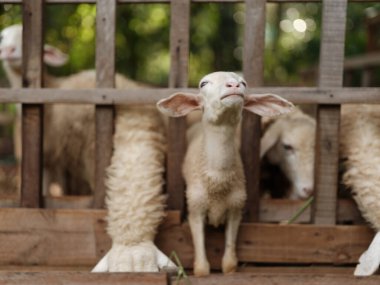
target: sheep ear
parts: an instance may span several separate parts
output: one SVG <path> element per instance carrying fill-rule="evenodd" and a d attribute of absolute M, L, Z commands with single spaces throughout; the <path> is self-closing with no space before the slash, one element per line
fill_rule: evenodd
<path fill-rule="evenodd" d="M 265 132 L 260 142 L 260 159 L 264 157 L 264 156 L 277 142 L 280 136 L 280 129 L 281 129 L 278 122 L 273 122 L 275 123 L 271 124 Z"/>
<path fill-rule="evenodd" d="M 181 117 L 186 115 L 192 111 L 197 110 L 202 108 L 202 101 L 200 96 L 196 94 L 186 93 L 175 93 L 169 97 L 161 100 L 157 104 L 157 108 L 164 114 L 171 117 Z"/>
<path fill-rule="evenodd" d="M 45 44 L 44 47 L 44 54 L 43 58 L 45 63 L 52 66 L 60 66 L 64 65 L 67 61 L 68 59 L 68 55 L 64 53 L 57 48 L 47 44 Z"/>
<path fill-rule="evenodd" d="M 251 95 L 246 96 L 245 100 L 244 109 L 261 116 L 273 116 L 288 113 L 293 109 L 294 105 L 290 102 L 277 95 L 271 94 L 265 94 L 255 95 L 251 94 Z"/>

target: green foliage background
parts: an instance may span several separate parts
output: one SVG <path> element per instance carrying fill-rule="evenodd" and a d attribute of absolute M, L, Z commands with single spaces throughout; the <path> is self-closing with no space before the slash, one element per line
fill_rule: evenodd
<path fill-rule="evenodd" d="M 267 4 L 266 44 L 265 53 L 265 85 L 281 85 L 308 86 L 316 84 L 315 76 L 311 75 L 318 63 L 321 28 L 321 4 L 316 3 L 300 4 L 292 3 L 275 4 Z M 166 4 L 124 4 L 118 6 L 117 15 L 116 54 L 116 65 L 117 71 L 137 80 L 161 86 L 167 86 L 170 65 L 169 44 L 170 6 Z M 217 70 L 227 70 L 240 71 L 242 67 L 242 52 L 244 25 L 244 4 L 227 4 L 217 3 L 211 4 L 192 4 L 191 13 L 189 82 L 191 86 L 196 86 L 199 79 L 206 73 Z M 48 69 L 54 75 L 66 75 L 85 69 L 94 68 L 95 50 L 95 31 L 96 5 L 86 4 L 57 4 L 47 5 L 45 13 L 45 41 L 58 47 L 70 56 L 70 62 L 62 68 Z M 380 14 L 380 4 L 376 3 L 361 4 L 349 3 L 348 10 L 345 57 L 366 53 L 367 38 L 365 19 L 371 15 Z M 0 29 L 15 23 L 21 22 L 21 7 L 17 5 L 0 5 Z M 288 26 L 297 19 L 302 19 L 309 24 L 305 32 L 299 32 Z M 280 27 L 288 23 L 287 32 Z M 0 76 L 4 77 L 2 70 Z M 4 79 L 0 83 L 3 85 Z"/>

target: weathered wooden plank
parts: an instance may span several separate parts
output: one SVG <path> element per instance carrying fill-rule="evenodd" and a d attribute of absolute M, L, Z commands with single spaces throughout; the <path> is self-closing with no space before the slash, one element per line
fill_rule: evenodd
<path fill-rule="evenodd" d="M 259 212 L 260 192 L 259 188 L 260 166 L 260 157 L 259 157 L 261 130 L 261 125 L 259 116 L 244 111 L 242 125 L 242 134 L 241 153 L 245 172 L 247 195 L 247 200 L 245 210 L 244 220 L 252 222 L 259 220 Z M 265 33 L 266 5 L 266 0 L 255 0 L 253 1 L 246 1 L 245 7 L 246 13 L 245 20 L 245 24 L 243 60 L 243 72 L 245 79 L 250 87 L 256 87 L 262 85 L 263 81 L 263 64 Z"/>
<path fill-rule="evenodd" d="M 35 104 L 42 103 L 99 104 L 105 104 L 109 105 L 118 104 L 151 104 L 155 103 L 160 99 L 164 98 L 175 92 L 196 92 L 197 90 L 193 88 L 152 88 L 120 90 L 114 89 L 87 89 L 73 90 L 51 89 L 47 88 L 43 89 L 14 89 L 0 88 L 0 103 L 22 103 Z M 366 104 L 380 104 L 380 88 L 376 87 L 366 88 L 319 88 L 297 87 L 259 87 L 257 88 L 250 88 L 246 91 L 251 94 L 274 93 L 280 95 L 296 104 L 324 104 L 328 105 L 365 103 Z"/>
<path fill-rule="evenodd" d="M 15 285 L 35 285 L 68 284 L 101 284 L 118 285 L 133 284 L 140 285 L 163 284 L 168 284 L 169 276 L 165 273 L 119 273 L 115 274 L 107 273 L 74 272 L 73 272 L 4 272 L 0 274 L 0 284 Z"/>
<path fill-rule="evenodd" d="M 315 170 L 315 197 L 313 222 L 317 224 L 335 224 L 336 218 L 338 175 L 339 137 L 340 115 L 340 106 L 328 106 L 320 105 L 317 109 L 316 153 Z M 342 86 L 343 80 L 344 46 L 347 0 L 325 0 L 323 3 L 323 19 L 321 49 L 319 71 L 319 87 L 338 87 Z"/>
<path fill-rule="evenodd" d="M 38 207 L 41 205 L 42 181 L 42 154 L 43 132 L 43 105 L 25 104 L 22 107 L 22 171 L 21 194 L 21 205 L 24 207 Z M 23 86 L 30 88 L 38 88 L 42 86 L 42 56 L 43 34 L 43 0 L 29 1 L 25 0 L 23 3 L 23 51 Z"/>
<path fill-rule="evenodd" d="M 99 88 L 111 88 L 115 87 L 115 39 L 116 17 L 116 0 L 97 0 L 96 36 L 96 86 Z M 96 155 L 95 172 L 95 181 L 94 202 L 93 207 L 100 208 L 104 207 L 105 191 L 106 193 L 105 185 L 106 169 L 110 163 L 112 154 L 113 138 L 113 125 L 114 113 L 113 106 L 96 105 L 96 144 L 95 151 Z"/>
<path fill-rule="evenodd" d="M 55 197 L 48 196 L 44 197 L 44 207 L 49 209 L 88 209 L 92 208 L 93 204 L 93 196 L 67 196 Z"/>
<path fill-rule="evenodd" d="M 289 219 L 304 205 L 305 201 L 301 201 L 281 199 L 261 199 L 260 204 L 260 222 L 271 223 L 277 222 L 281 222 Z M 338 208 L 337 219 L 338 223 L 355 223 L 353 224 L 363 223 L 363 219 L 354 201 L 349 199 L 338 199 Z M 303 213 L 294 223 L 311 223 L 311 211 L 310 207 L 303 212 Z"/>
<path fill-rule="evenodd" d="M 280 263 L 295 264 L 356 264 L 359 257 L 367 247 L 373 237 L 373 231 L 364 226 L 326 226 L 304 225 L 286 225 L 282 226 L 270 224 L 242 224 L 240 227 L 237 245 L 237 254 L 240 262 Z M 157 243 L 164 252 L 171 252 L 173 249 L 177 253 L 182 263 L 186 267 L 191 267 L 193 260 L 193 251 L 190 232 L 187 223 L 180 228 L 178 226 L 166 227 L 162 227 L 157 239 Z M 207 255 L 212 268 L 216 269 L 220 269 L 222 256 L 224 249 L 224 234 L 222 230 L 218 230 L 207 228 L 206 243 Z M 170 240 L 165 242 L 168 237 L 170 233 Z"/>
<path fill-rule="evenodd" d="M 279 275 L 276 271 L 272 273 L 262 274 L 244 273 L 230 274 L 232 275 L 213 274 L 209 276 L 201 278 L 190 276 L 188 280 L 182 279 L 179 285 L 184 285 L 190 283 L 193 285 L 207 285 L 211 284 L 226 285 L 271 285 L 275 284 L 288 285 L 318 285 L 322 284 L 337 285 L 345 284 L 346 285 L 374 285 L 380 283 L 380 276 L 374 276 L 363 278 L 355 277 L 351 275 L 331 274 L 300 274 L 296 273 L 290 274 L 284 273 Z"/>
<path fill-rule="evenodd" d="M 260 204 L 260 222 L 269 223 L 278 223 L 290 219 L 299 208 L 303 207 L 304 201 L 300 201 L 283 199 L 261 199 Z M 62 196 L 60 197 L 44 197 L 44 207 L 48 209 L 90 209 L 93 204 L 93 196 Z M 338 199 L 338 223 L 347 223 L 362 224 L 364 221 L 354 201 L 349 199 Z M 7 196 L 0 196 L 0 208 L 16 207 L 19 206 L 17 195 L 9 195 Z M 294 222 L 297 223 L 311 223 L 311 212 L 310 207 Z"/>
<path fill-rule="evenodd" d="M 190 9 L 190 0 L 172 0 L 171 5 L 170 43 L 171 61 L 171 65 L 169 83 L 169 87 L 187 87 L 188 75 L 189 39 Z M 186 122 L 185 118 L 170 118 L 168 130 L 168 143 L 166 181 L 168 197 L 168 208 L 172 210 L 176 209 L 184 213 L 185 206 L 184 181 L 182 175 L 182 164 L 186 149 Z"/>
<path fill-rule="evenodd" d="M 53 210 L 21 209 L 0 209 L 0 266 L 15 265 L 26 266 L 30 265 L 47 266 L 93 266 L 105 252 L 110 248 L 111 242 L 105 231 L 105 210 Z M 299 225 L 241 224 L 237 246 L 239 261 L 244 262 L 280 263 L 299 264 L 305 263 L 326 264 L 356 264 L 358 257 L 368 246 L 373 236 L 372 230 L 365 226 L 329 226 Z M 160 228 L 156 241 L 159 248 L 169 255 L 173 250 L 177 253 L 185 267 L 191 268 L 193 260 L 193 249 L 190 231 L 187 224 L 181 224 L 179 211 L 168 212 L 168 216 Z M 224 234 L 222 230 L 207 229 L 207 252 L 212 268 L 219 269 L 224 245 Z"/>
<path fill-rule="evenodd" d="M 375 67 L 380 65 L 380 52 L 372 52 L 370 53 L 369 53 L 357 56 L 346 58 L 344 62 L 344 69 L 347 70 L 358 69 L 362 69 L 368 67 Z"/>

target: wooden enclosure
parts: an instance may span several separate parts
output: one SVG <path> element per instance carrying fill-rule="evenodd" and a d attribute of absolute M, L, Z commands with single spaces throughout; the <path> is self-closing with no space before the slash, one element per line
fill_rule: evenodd
<path fill-rule="evenodd" d="M 360 216 L 353 201 L 337 199 L 338 177 L 338 157 L 340 105 L 350 103 L 380 104 L 380 88 L 343 88 L 344 50 L 347 0 L 324 0 L 318 87 L 263 87 L 263 61 L 266 2 L 322 2 L 314 0 L 148 0 L 0 0 L 0 4 L 12 3 L 23 5 L 23 40 L 24 44 L 23 73 L 24 89 L 0 89 L 0 103 L 23 103 L 23 151 L 21 200 L 10 205 L 17 207 L 0 209 L 0 267 L 12 271 L 24 271 L 25 267 L 46 270 L 67 268 L 77 272 L 79 268 L 91 269 L 110 247 L 110 240 L 105 231 L 104 186 L 105 168 L 109 164 L 112 150 L 113 104 L 153 103 L 178 90 L 187 90 L 189 51 L 190 4 L 214 2 L 246 3 L 243 61 L 243 72 L 252 93 L 270 92 L 278 94 L 294 103 L 317 104 L 317 115 L 315 189 L 315 205 L 301 216 L 302 225 L 282 225 L 274 224 L 295 211 L 303 202 L 292 201 L 260 200 L 259 189 L 259 149 L 260 119 L 256 116 L 244 113 L 243 126 L 248 132 L 243 132 L 241 151 L 247 180 L 248 197 L 244 220 L 239 234 L 238 255 L 242 265 L 242 271 L 253 271 L 233 277 L 215 277 L 215 283 L 242 284 L 317 284 L 329 282 L 333 284 L 376 284 L 380 281 L 377 275 L 364 280 L 351 277 L 353 266 L 372 240 L 373 232 L 365 225 L 342 225 L 360 220 Z M 44 200 L 42 196 L 42 120 L 44 103 L 96 104 L 96 187 L 94 197 L 67 197 Z M 153 88 L 122 90 L 114 90 L 115 62 L 115 32 L 117 6 L 126 3 L 167 3 L 171 8 L 171 22 L 170 42 L 171 58 L 169 88 Z M 42 88 L 43 6 L 59 3 L 93 3 L 97 5 L 96 52 L 97 88 L 93 90 L 59 90 Z M 157 239 L 158 246 L 167 254 L 175 250 L 186 268 L 191 268 L 193 255 L 191 238 L 188 226 L 184 219 L 185 204 L 184 185 L 180 170 L 185 150 L 185 119 L 171 119 L 168 132 L 167 177 L 168 215 L 159 232 Z M 92 274 L 68 272 L 52 273 L 7 273 L 0 274 L 0 283 L 7 279 L 9 284 L 52 284 L 57 280 L 64 280 L 69 284 L 103 283 L 118 284 L 130 282 L 137 284 L 166 284 L 169 280 L 165 274 L 110 274 L 94 278 Z M 223 250 L 223 232 L 210 229 L 208 233 L 208 255 L 213 269 L 218 270 Z M 206 279 L 191 279 L 194 284 L 208 284 L 213 280 Z M 279 265 L 297 266 L 284 273 Z M 265 272 L 264 265 L 276 266 Z M 50 207 L 75 208 L 71 209 L 45 209 Z M 328 275 L 340 271 L 345 274 Z M 325 267 L 336 265 L 335 269 Z M 355 2 L 372 2 L 362 0 Z"/>

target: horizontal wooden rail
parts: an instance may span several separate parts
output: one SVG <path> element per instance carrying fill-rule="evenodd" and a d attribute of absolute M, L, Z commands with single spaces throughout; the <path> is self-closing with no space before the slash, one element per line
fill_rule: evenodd
<path fill-rule="evenodd" d="M 152 104 L 165 97 L 173 93 L 181 91 L 198 93 L 198 89 L 188 88 L 166 88 L 144 89 L 130 89 L 126 90 L 112 89 L 88 89 L 74 90 L 52 89 L 47 88 L 41 89 L 29 89 L 25 88 L 19 89 L 0 88 L 0 103 L 28 103 L 32 104 L 45 103 L 104 104 Z M 355 103 L 376 104 L 380 103 L 380 87 L 356 88 L 329 88 L 325 89 L 302 87 L 262 87 L 250 89 L 246 92 L 258 94 L 267 93 L 274 93 L 280 95 L 296 104 L 351 104 Z"/>
<path fill-rule="evenodd" d="M 282 199 L 261 199 L 259 205 L 259 221 L 266 223 L 278 223 L 289 219 L 304 205 L 305 201 Z M 59 197 L 44 197 L 44 206 L 48 209 L 91 209 L 93 202 L 93 196 L 63 196 Z M 337 222 L 341 224 L 350 223 L 358 224 L 359 223 L 363 223 L 363 219 L 354 201 L 349 199 L 338 199 L 338 207 Z M 9 196 L 0 197 L 0 208 L 19 207 L 19 200 L 17 195 Z M 309 207 L 297 219 L 294 223 L 311 223 L 311 212 Z"/>
<path fill-rule="evenodd" d="M 351 57 L 345 59 L 344 66 L 345 70 L 349 70 L 356 69 L 371 67 L 376 67 L 380 65 L 380 52 L 373 52 L 365 54 L 364 54 Z"/>
<path fill-rule="evenodd" d="M 64 210 L 22 209 L 0 209 L 0 266 L 6 266 L 15 264 L 25 266 L 29 265 L 46 266 L 93 266 L 106 253 L 111 245 L 110 239 L 106 233 L 105 210 Z M 241 262 L 249 262 L 303 264 L 356 264 L 360 255 L 368 246 L 373 236 L 373 231 L 366 226 L 326 226 L 304 225 L 243 224 L 240 228 L 237 246 L 237 254 Z M 156 240 L 158 247 L 168 255 L 174 250 L 178 255 L 183 265 L 187 268 L 191 268 L 193 260 L 193 249 L 189 225 L 181 223 L 179 211 L 171 211 L 164 222 L 160 227 Z M 219 269 L 224 248 L 224 233 L 222 229 L 209 229 L 207 231 L 207 254 L 213 269 Z"/>
<path fill-rule="evenodd" d="M 215 274 L 206 277 L 198 278 L 190 276 L 189 280 L 181 280 L 180 285 L 192 284 L 197 285 L 207 285 L 211 284 L 226 285 L 274 285 L 272 284 L 291 285 L 299 284 L 306 285 L 317 285 L 321 284 L 338 285 L 344 284 L 345 285 L 377 285 L 380 281 L 380 276 L 374 276 L 363 278 L 354 277 L 352 273 L 344 275 L 340 274 L 325 274 L 311 273 L 307 274 L 293 273 L 290 274 L 286 273 L 278 273 L 282 268 L 273 268 L 273 272 L 261 274 L 243 273 L 233 274 L 229 275 Z"/>
<path fill-rule="evenodd" d="M 45 3 L 52 4 L 78 4 L 82 3 L 95 4 L 97 0 L 45 0 Z M 155 3 L 164 3 L 169 4 L 171 0 L 117 0 L 118 3 L 142 4 Z M 267 0 L 268 3 L 321 3 L 323 0 Z M 244 3 L 244 0 L 191 0 L 191 2 L 196 3 Z M 23 0 L 0 0 L 0 4 L 21 4 Z M 363 2 L 361 3 L 370 2 L 378 2 L 378 0 L 349 0 L 349 2 Z"/>
<path fill-rule="evenodd" d="M 0 283 L 10 285 L 40 285 L 63 284 L 69 285 L 80 284 L 91 284 L 95 285 L 100 284 L 119 285 L 130 284 L 143 285 L 160 284 L 164 285 L 169 284 L 169 276 L 164 273 L 120 273 L 116 274 L 104 273 L 76 272 L 6 272 L 4 273 L 0 273 Z"/>

